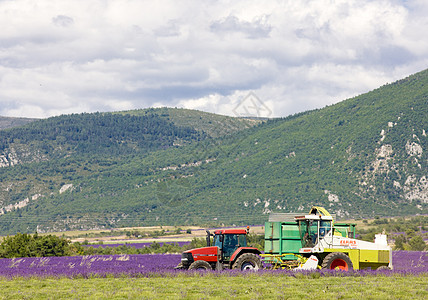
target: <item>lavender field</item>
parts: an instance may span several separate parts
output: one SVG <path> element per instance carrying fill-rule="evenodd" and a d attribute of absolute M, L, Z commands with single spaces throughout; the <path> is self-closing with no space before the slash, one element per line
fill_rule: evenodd
<path fill-rule="evenodd" d="M 172 276 L 185 273 L 194 273 L 194 271 L 185 271 L 173 270 L 180 260 L 180 255 L 176 254 L 156 254 L 148 255 L 106 255 L 59 257 L 26 258 L 4 259 L 0 259 L 0 277 L 8 278 L 27 277 L 58 277 L 77 278 L 100 277 L 119 277 L 123 276 L 136 277 Z M 428 273 L 428 257 L 427 252 L 407 251 L 393 251 L 393 258 L 394 270 L 378 271 L 365 270 L 349 272 L 345 274 L 342 272 L 322 270 L 318 270 L 319 276 L 334 276 L 338 274 L 341 276 L 360 276 L 381 274 L 390 275 L 396 274 L 411 275 L 415 275 L 423 273 Z M 278 270 L 274 271 L 266 270 L 260 271 L 262 273 L 269 272 L 273 274 L 277 273 L 294 276 L 296 273 L 292 271 Z M 232 275 L 238 273 L 234 270 L 220 272 L 225 275 Z"/>
<path fill-rule="evenodd" d="M 23 276 L 39 276 L 43 277 L 50 276 L 81 277 L 87 277 L 95 275 L 100 276 L 120 276 L 124 275 L 131 276 L 142 276 L 146 274 L 169 272 L 173 272 L 175 267 L 180 260 L 180 255 L 158 254 L 151 255 L 147 254 L 145 255 L 105 255 L 83 256 L 60 257 L 25 258 L 5 259 L 0 259 L 0 276 L 10 277 Z"/>

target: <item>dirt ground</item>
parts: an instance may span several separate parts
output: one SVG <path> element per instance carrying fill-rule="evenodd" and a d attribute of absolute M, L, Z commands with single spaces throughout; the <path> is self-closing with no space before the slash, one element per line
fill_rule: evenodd
<path fill-rule="evenodd" d="M 133 227 L 108 230 L 78 231 L 55 233 L 55 234 L 70 238 L 72 242 L 84 242 L 85 240 L 91 243 L 95 243 L 102 242 L 106 244 L 111 243 L 147 243 L 156 241 L 157 242 L 181 242 L 190 241 L 195 238 L 206 238 L 206 230 L 213 232 L 217 229 L 223 229 L 221 228 L 205 228 L 193 226 L 194 227 L 180 227 L 182 229 L 181 234 L 170 234 L 158 237 L 142 238 L 129 238 L 125 235 L 99 236 L 101 237 L 77 237 L 86 234 L 90 235 L 104 232 L 115 231 L 134 231 L 151 232 L 164 230 L 167 232 L 174 232 L 179 227 L 170 226 L 154 226 L 152 227 Z M 250 226 L 250 233 L 257 234 L 264 234 L 264 226 L 260 225 L 258 226 Z M 232 227 L 235 229 L 246 229 L 246 225 L 241 227 Z M 186 233 L 188 229 L 192 230 L 190 234 Z"/>

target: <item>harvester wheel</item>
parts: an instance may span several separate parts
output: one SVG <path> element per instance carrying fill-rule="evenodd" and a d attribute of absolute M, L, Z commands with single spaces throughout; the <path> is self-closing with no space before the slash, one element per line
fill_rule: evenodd
<path fill-rule="evenodd" d="M 381 266 L 376 269 L 377 270 L 381 270 L 379 271 L 386 270 L 392 270 L 387 266 Z"/>
<path fill-rule="evenodd" d="M 345 254 L 341 252 L 332 252 L 325 257 L 322 263 L 322 268 L 325 269 L 337 269 L 346 271 L 351 270 L 353 269 L 353 265 L 351 260 L 348 255 Z"/>
<path fill-rule="evenodd" d="M 212 269 L 211 265 L 207 262 L 202 260 L 199 260 L 194 262 L 189 266 L 189 270 L 212 270 Z"/>
<path fill-rule="evenodd" d="M 232 267 L 232 269 L 247 270 L 257 270 L 261 268 L 262 267 L 262 263 L 260 258 L 258 255 L 251 253 L 245 253 L 240 256 L 235 262 Z"/>

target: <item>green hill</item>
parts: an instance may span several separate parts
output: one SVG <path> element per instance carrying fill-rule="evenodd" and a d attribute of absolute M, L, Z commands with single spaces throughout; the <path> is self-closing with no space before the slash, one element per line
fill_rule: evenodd
<path fill-rule="evenodd" d="M 263 223 L 270 212 L 308 211 L 312 204 L 322 205 L 342 218 L 426 214 L 428 200 L 427 161 L 428 70 L 362 95 L 325 108 L 265 122 L 228 117 L 189 110 L 168 108 L 140 110 L 110 114 L 88 114 L 64 116 L 34 122 L 22 128 L 0 131 L 0 163 L 3 167 L 0 174 L 0 232 L 5 233 L 117 227 L 119 226 L 203 224 L 207 225 Z"/>

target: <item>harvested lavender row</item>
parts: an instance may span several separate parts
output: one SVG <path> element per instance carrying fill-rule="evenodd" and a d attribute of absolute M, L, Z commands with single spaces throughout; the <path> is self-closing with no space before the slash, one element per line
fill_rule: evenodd
<path fill-rule="evenodd" d="M 0 276 L 11 278 L 19 276 L 26 277 L 34 276 L 39 277 L 53 276 L 58 277 L 64 276 L 69 277 L 112 276 L 154 276 L 157 274 L 160 276 L 188 272 L 192 273 L 196 271 L 182 271 L 174 270 L 174 268 L 180 260 L 180 255 L 166 254 L 158 254 L 148 255 L 106 255 L 62 257 L 23 258 L 7 259 L 0 259 Z M 365 270 L 346 272 L 331 270 L 318 270 L 319 276 L 334 276 L 339 273 L 342 276 L 362 276 L 374 274 L 415 274 L 428 273 L 428 257 L 427 252 L 409 251 L 394 251 L 393 256 L 394 270 L 374 270 Z M 291 275 L 296 274 L 294 271 L 276 270 L 261 270 L 260 274 L 267 272 L 275 274 L 287 274 Z M 227 270 L 220 273 L 226 275 L 233 275 L 242 274 L 241 271 L 233 270 Z M 218 273 L 216 270 L 208 273 Z"/>

